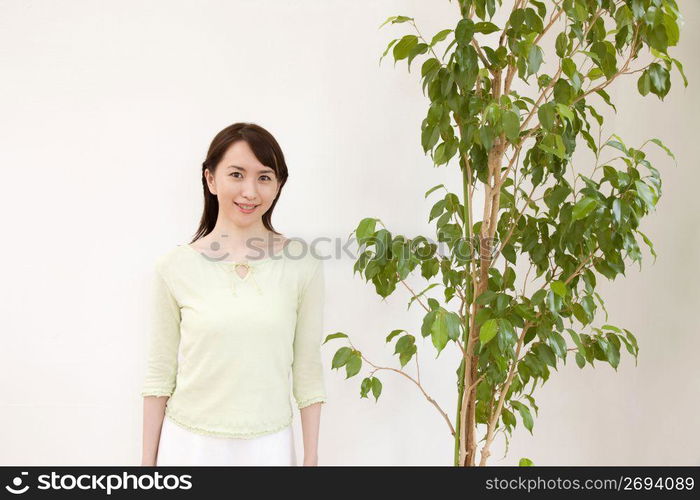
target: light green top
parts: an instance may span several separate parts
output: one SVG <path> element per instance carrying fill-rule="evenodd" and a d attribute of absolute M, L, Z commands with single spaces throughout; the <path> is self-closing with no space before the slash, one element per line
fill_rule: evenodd
<path fill-rule="evenodd" d="M 214 260 L 187 244 L 180 245 L 156 259 L 147 369 L 141 392 L 141 396 L 170 396 L 164 413 L 176 423 L 196 433 L 241 438 L 250 438 L 279 431 L 292 422 L 292 404 L 290 394 L 290 371 L 292 393 L 299 409 L 314 403 L 326 401 L 320 348 L 323 328 L 324 282 L 323 261 L 315 257 L 303 240 L 290 239 L 283 251 L 263 259 L 248 261 L 248 272 L 243 278 L 236 272 L 234 263 Z"/>

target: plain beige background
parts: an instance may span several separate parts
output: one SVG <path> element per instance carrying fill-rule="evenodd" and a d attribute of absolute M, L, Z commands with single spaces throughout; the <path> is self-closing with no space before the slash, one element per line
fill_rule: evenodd
<path fill-rule="evenodd" d="M 273 217 L 274 226 L 287 236 L 336 238 L 343 242 L 363 217 L 379 217 L 394 234 L 435 236 L 426 218 L 433 201 L 422 199 L 427 188 L 444 181 L 458 192 L 458 166 L 435 169 L 420 148 L 420 123 L 427 110 L 415 63 L 409 75 L 404 64 L 376 63 L 389 40 L 409 32 L 408 24 L 376 29 L 389 15 L 413 15 L 426 37 L 457 23 L 456 1 L 183 1 L 39 2 L 0 0 L 0 111 L 0 200 L 5 243 L 1 247 L 0 465 L 136 465 L 140 459 L 142 403 L 139 393 L 146 348 L 149 280 L 154 258 L 178 244 L 189 242 L 201 214 L 200 166 L 213 134 L 235 121 L 254 121 L 269 129 L 283 145 L 291 176 Z M 608 132 L 617 132 L 632 146 L 657 136 L 676 152 L 678 167 L 654 147 L 649 154 L 665 180 L 658 211 L 643 222 L 642 230 L 653 240 L 659 257 L 654 265 L 647 251 L 642 272 L 630 265 L 627 277 L 599 285 L 613 323 L 633 330 L 640 342 L 639 365 L 624 353 L 618 372 L 606 365 L 578 370 L 572 358 L 535 394 L 540 410 L 532 436 L 519 425 L 504 459 L 502 439 L 493 451 L 491 465 L 513 465 L 524 455 L 540 465 L 700 465 L 698 336 L 697 313 L 700 307 L 698 165 L 697 158 L 700 4 L 682 1 L 686 24 L 673 54 L 684 63 L 691 84 L 686 90 L 674 71 L 672 90 L 664 102 L 636 94 L 636 77 L 621 78 L 610 90 L 619 111 L 617 117 L 606 111 Z M 445 423 L 411 383 L 394 373 L 379 373 L 385 389 L 378 403 L 359 397 L 360 375 L 348 381 L 329 365 L 339 340 L 323 349 L 330 401 L 322 410 L 320 464 L 452 464 L 452 443 Z M 396 327 L 418 332 L 422 315 L 416 306 L 406 313 L 407 295 L 400 289 L 385 302 L 352 270 L 353 258 L 335 255 L 327 264 L 326 334 L 345 330 L 359 349 L 377 364 L 399 366 L 383 337 Z M 427 391 L 454 417 L 457 352 L 445 350 L 437 361 L 431 343 L 418 336 L 421 376 Z M 301 432 L 297 415 L 294 422 L 298 451 L 301 455 Z M 577 166 L 591 160 L 577 156 Z M 418 274 L 410 283 L 424 284 Z"/>

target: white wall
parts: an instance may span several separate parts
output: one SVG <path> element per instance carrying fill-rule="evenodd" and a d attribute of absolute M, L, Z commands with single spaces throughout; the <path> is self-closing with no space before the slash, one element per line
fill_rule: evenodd
<path fill-rule="evenodd" d="M 201 214 L 200 166 L 214 133 L 235 121 L 255 121 L 274 133 L 285 151 L 291 176 L 275 212 L 274 226 L 288 236 L 346 238 L 363 216 L 380 217 L 393 233 L 434 236 L 426 219 L 432 200 L 423 201 L 423 192 L 441 182 L 459 186 L 457 165 L 435 170 L 420 148 L 420 123 L 427 109 L 416 71 L 377 59 L 390 39 L 408 32 L 407 24 L 376 29 L 389 15 L 413 15 L 426 37 L 456 23 L 457 2 L 395 1 L 91 1 L 49 2 L 2 0 L 0 4 L 0 111 L 0 210 L 5 239 L 1 248 L 0 465 L 138 464 L 140 460 L 142 403 L 138 393 L 144 366 L 149 275 L 155 256 L 191 238 Z M 695 318 L 699 303 L 697 162 L 696 158 L 698 55 L 700 9 L 696 2 L 682 2 L 687 22 L 674 55 L 685 63 L 691 86 L 684 90 L 676 74 L 667 101 L 638 97 L 631 77 L 611 89 L 620 114 L 608 122 L 633 145 L 660 136 L 678 155 L 677 169 L 661 154 L 652 154 L 664 178 L 664 194 L 656 213 L 642 224 L 660 254 L 655 265 L 648 257 L 641 272 L 630 266 L 627 278 L 600 285 L 614 323 L 631 328 L 641 343 L 639 366 L 625 355 L 617 372 L 608 366 L 579 370 L 572 361 L 535 394 L 540 408 L 533 437 L 519 426 L 506 459 L 497 445 L 490 464 L 511 465 L 524 455 L 541 465 L 700 464 L 698 423 L 700 375 L 696 354 L 700 343 Z M 330 401 L 322 410 L 320 464 L 452 464 L 452 444 L 445 423 L 411 383 L 394 373 L 381 373 L 385 391 L 377 404 L 359 397 L 360 376 L 346 382 L 343 372 L 329 370 L 337 342 L 323 347 Z M 327 262 L 327 333 L 344 330 L 374 363 L 396 366 L 383 337 L 395 327 L 418 332 L 422 315 L 416 306 L 406 313 L 407 295 L 400 290 L 384 302 L 352 271 L 353 259 L 347 256 Z M 417 334 L 425 389 L 453 416 L 456 407 L 455 376 L 457 353 L 445 350 L 437 361 L 431 344 Z M 295 417 L 297 444 L 301 454 L 301 429 Z"/>

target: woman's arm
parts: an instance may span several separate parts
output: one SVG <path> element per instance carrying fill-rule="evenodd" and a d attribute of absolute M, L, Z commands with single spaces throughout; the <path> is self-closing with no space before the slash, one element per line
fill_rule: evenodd
<path fill-rule="evenodd" d="M 322 403 L 318 402 L 307 406 L 300 410 L 303 438 L 304 455 L 303 466 L 318 466 L 318 441 L 321 409 Z"/>
<path fill-rule="evenodd" d="M 301 414 L 304 446 L 304 465 L 318 465 L 317 447 L 318 443 L 321 406 L 327 400 L 323 375 L 323 367 L 320 349 L 323 330 L 325 283 L 323 261 L 317 261 L 300 296 L 294 342 L 294 356 L 292 365 L 293 379 L 293 393 Z"/>
<path fill-rule="evenodd" d="M 165 412 L 165 407 L 169 397 L 167 396 L 148 396 L 144 398 L 143 425 L 142 458 L 141 466 L 155 466 L 157 462 L 158 447 L 160 439 L 160 435 Z"/>
<path fill-rule="evenodd" d="M 180 308 L 162 273 L 163 261 L 159 260 L 156 266 L 156 272 L 153 282 L 153 311 L 150 335 L 150 345 L 147 360 L 147 367 L 141 390 L 144 402 L 143 415 L 143 434 L 142 465 L 152 466 L 156 464 L 161 431 L 167 402 L 173 393 L 176 386 L 180 335 Z"/>

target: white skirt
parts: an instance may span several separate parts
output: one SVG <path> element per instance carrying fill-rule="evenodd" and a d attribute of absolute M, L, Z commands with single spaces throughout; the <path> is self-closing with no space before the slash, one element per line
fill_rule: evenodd
<path fill-rule="evenodd" d="M 212 436 L 196 433 L 180 426 L 165 415 L 162 426 L 157 457 L 157 466 L 239 466 L 270 465 L 297 466 L 292 425 L 276 432 L 249 439 L 244 439 Z"/>

